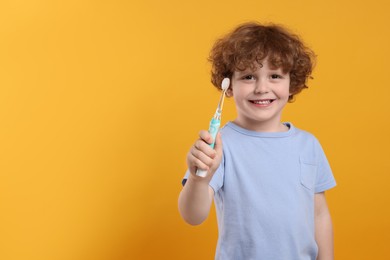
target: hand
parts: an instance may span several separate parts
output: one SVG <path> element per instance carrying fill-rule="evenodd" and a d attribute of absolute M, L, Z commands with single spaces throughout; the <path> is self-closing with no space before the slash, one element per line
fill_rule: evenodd
<path fill-rule="evenodd" d="M 222 158 L 222 141 L 219 132 L 217 135 L 215 144 L 214 149 L 209 146 L 213 141 L 211 136 L 208 131 L 203 130 L 199 134 L 199 138 L 194 144 L 191 148 L 187 156 L 187 164 L 189 169 L 192 176 L 196 178 L 206 179 L 209 180 L 215 172 L 219 166 Z M 197 176 L 196 175 L 197 168 L 207 171 L 207 175 L 205 178 Z"/>

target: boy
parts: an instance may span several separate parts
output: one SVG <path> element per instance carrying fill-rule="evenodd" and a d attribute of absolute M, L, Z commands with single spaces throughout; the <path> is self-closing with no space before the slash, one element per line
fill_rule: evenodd
<path fill-rule="evenodd" d="M 283 108 L 289 102 L 304 88 L 313 68 L 314 53 L 306 47 L 297 36 L 292 34 L 282 27 L 274 25 L 263 25 L 256 23 L 245 23 L 216 42 L 211 51 L 209 59 L 212 64 L 212 82 L 218 89 L 224 77 L 229 77 L 232 81 L 226 95 L 234 98 L 238 117 L 232 122 L 228 122 L 217 136 L 214 150 L 209 145 L 213 139 L 207 131 L 201 131 L 199 139 L 194 143 L 187 156 L 188 170 L 183 181 L 184 186 L 179 197 L 179 211 L 185 221 L 193 225 L 198 225 L 207 218 L 213 199 L 215 203 L 218 221 L 219 236 L 215 259 L 225 260 L 310 260 L 322 260 L 333 259 L 333 235 L 331 219 L 327 206 L 324 191 L 336 186 L 331 170 L 321 146 L 314 136 L 297 128 L 291 123 L 280 122 Z M 206 177 L 195 176 L 197 168 L 208 171 Z"/>

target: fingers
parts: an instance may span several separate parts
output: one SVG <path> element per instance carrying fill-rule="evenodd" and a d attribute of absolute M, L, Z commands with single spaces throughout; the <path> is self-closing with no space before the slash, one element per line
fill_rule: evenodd
<path fill-rule="evenodd" d="M 199 135 L 200 139 L 201 139 L 208 144 L 209 144 L 213 143 L 213 139 L 211 135 L 208 131 L 202 130 L 199 133 Z"/>
<path fill-rule="evenodd" d="M 220 161 L 222 153 L 222 143 L 221 138 L 219 132 L 216 139 L 215 150 L 209 146 L 213 141 L 212 136 L 206 131 L 201 131 L 199 134 L 200 139 L 197 140 L 191 148 L 189 153 L 187 157 L 187 163 L 189 167 L 191 173 L 195 174 L 196 170 L 199 169 L 207 171 L 211 169 L 214 171 L 218 168 Z"/>
<path fill-rule="evenodd" d="M 208 170 L 212 163 L 216 155 L 216 151 L 209 146 L 205 141 L 198 139 L 195 143 L 191 149 L 189 154 L 191 162 L 191 164 L 195 165 L 196 167 L 201 169 L 204 170 Z"/>
<path fill-rule="evenodd" d="M 212 147 L 211 149 L 210 145 L 213 141 L 213 139 L 211 135 L 208 132 L 202 131 L 199 136 L 200 136 L 200 139 L 199 139 L 195 142 L 194 147 L 195 149 L 200 151 L 207 155 L 209 157 L 214 158 L 216 154 L 216 152 Z"/>

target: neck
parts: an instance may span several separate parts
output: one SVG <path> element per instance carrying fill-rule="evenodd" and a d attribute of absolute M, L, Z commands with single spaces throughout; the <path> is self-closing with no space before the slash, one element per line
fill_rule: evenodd
<path fill-rule="evenodd" d="M 248 130 L 254 131 L 257 132 L 285 132 L 289 130 L 289 127 L 284 124 L 281 122 L 274 123 L 268 122 L 270 123 L 262 122 L 242 122 L 239 120 L 235 119 L 233 122 L 239 126 Z"/>

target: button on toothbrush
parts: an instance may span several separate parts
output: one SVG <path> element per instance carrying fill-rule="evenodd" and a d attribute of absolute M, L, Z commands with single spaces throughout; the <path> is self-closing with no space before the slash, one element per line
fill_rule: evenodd
<path fill-rule="evenodd" d="M 224 78 L 221 85 L 222 91 L 222 92 L 217 109 L 212 119 L 211 119 L 208 132 L 210 133 L 213 139 L 213 143 L 209 144 L 211 148 L 214 148 L 216 136 L 220 127 L 222 110 L 225 94 L 230 84 L 230 79 L 228 78 Z M 207 171 L 199 169 L 197 169 L 196 174 L 197 176 L 204 177 L 207 175 Z"/>

